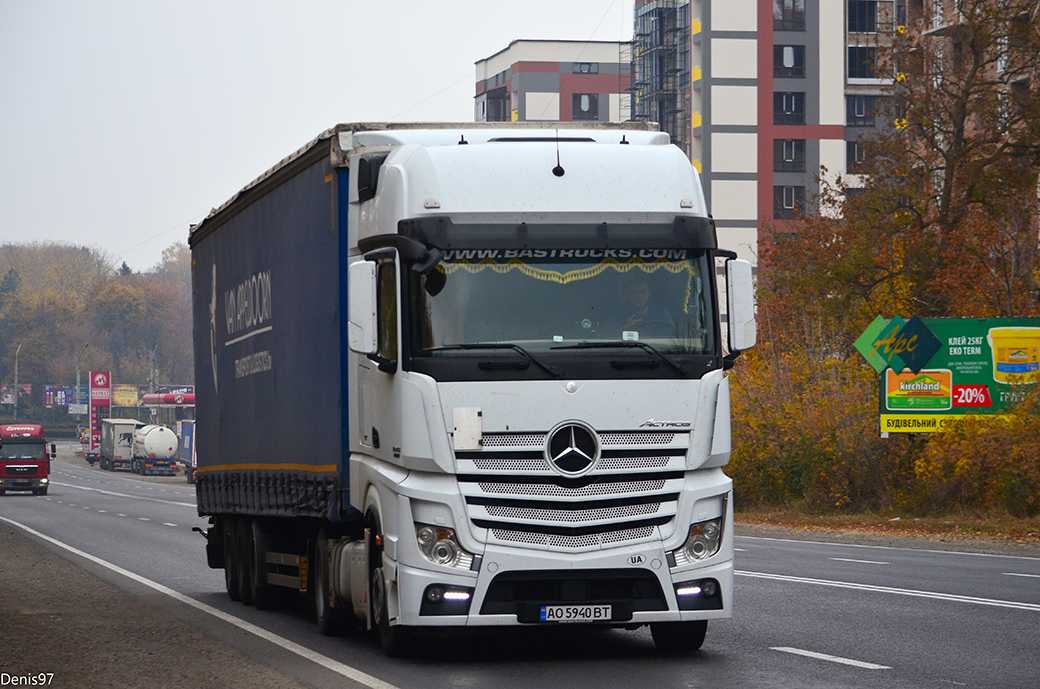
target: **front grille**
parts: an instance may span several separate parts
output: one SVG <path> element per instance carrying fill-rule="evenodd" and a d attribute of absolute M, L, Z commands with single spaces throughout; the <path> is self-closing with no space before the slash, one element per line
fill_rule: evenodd
<path fill-rule="evenodd" d="M 599 434 L 600 458 L 589 472 L 579 477 L 563 476 L 546 458 L 547 433 L 484 434 L 482 450 L 456 452 L 458 479 L 474 526 L 488 529 L 489 540 L 541 549 L 572 551 L 600 549 L 652 538 L 659 527 L 675 519 L 684 476 L 689 440 L 689 433 L 643 431 L 635 432 L 607 432 Z"/>

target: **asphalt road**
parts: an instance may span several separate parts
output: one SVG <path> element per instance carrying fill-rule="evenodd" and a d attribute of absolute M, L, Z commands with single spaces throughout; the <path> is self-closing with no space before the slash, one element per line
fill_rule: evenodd
<path fill-rule="evenodd" d="M 260 612 L 227 599 L 221 571 L 206 568 L 203 538 L 190 530 L 206 523 L 196 515 L 193 488 L 181 478 L 144 478 L 93 469 L 69 453 L 55 462 L 50 495 L 9 494 L 0 500 L 0 528 L 23 535 L 58 564 L 87 574 L 77 586 L 106 586 L 122 596 L 136 623 L 151 613 L 208 651 L 180 648 L 169 656 L 170 667 L 213 661 L 211 685 L 357 686 L 408 689 L 448 686 L 497 689 L 541 687 L 1035 687 L 1040 685 L 1040 558 L 769 538 L 737 534 L 735 618 L 711 623 L 703 650 L 683 657 L 658 654 L 647 630 L 584 631 L 532 629 L 426 640 L 413 659 L 386 660 L 371 634 L 332 638 L 321 636 L 302 607 L 289 604 L 279 610 Z M 67 680 L 75 678 L 75 658 L 62 660 L 73 667 L 55 668 L 46 648 L 39 658 L 18 665 L 18 672 L 54 672 Z M 142 686 L 193 686 L 171 673 L 147 670 Z M 9 666 L 0 635 L 0 679 Z"/>

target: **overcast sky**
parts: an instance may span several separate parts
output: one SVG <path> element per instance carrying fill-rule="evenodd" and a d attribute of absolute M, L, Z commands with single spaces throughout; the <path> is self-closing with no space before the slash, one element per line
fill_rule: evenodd
<path fill-rule="evenodd" d="M 93 246 L 106 251 L 118 266 L 124 260 L 135 272 L 152 268 L 171 243 L 187 240 L 187 229 L 251 180 L 336 123 L 360 121 L 473 121 L 474 63 L 495 53 L 516 39 L 629 40 L 632 29 L 632 0 L 400 0 L 188 1 L 0 0 L 0 244 L 46 240 Z"/>

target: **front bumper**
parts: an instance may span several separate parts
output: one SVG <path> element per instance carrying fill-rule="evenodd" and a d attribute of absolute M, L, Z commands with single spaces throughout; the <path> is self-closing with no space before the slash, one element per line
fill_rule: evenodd
<path fill-rule="evenodd" d="M 729 618 L 732 613 L 733 565 L 731 544 L 724 545 L 719 554 L 698 565 L 670 569 L 661 543 L 646 543 L 604 552 L 579 555 L 558 553 L 533 554 L 530 550 L 487 547 L 479 573 L 458 573 L 434 571 L 402 565 L 383 568 L 395 576 L 388 589 L 392 593 L 391 613 L 397 612 L 397 623 L 410 626 L 514 626 L 524 624 L 542 624 L 538 613 L 543 606 L 578 606 L 611 605 L 612 617 L 594 623 L 610 626 L 635 626 L 656 622 L 669 622 Z M 681 604 L 675 590 L 685 584 L 712 580 L 718 589 L 691 609 L 689 598 Z M 468 607 L 455 600 L 446 605 L 432 606 L 426 596 L 431 587 L 454 592 L 470 592 Z"/>

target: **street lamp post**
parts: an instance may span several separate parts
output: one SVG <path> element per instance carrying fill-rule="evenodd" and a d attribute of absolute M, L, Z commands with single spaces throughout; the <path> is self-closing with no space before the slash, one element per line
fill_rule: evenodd
<path fill-rule="evenodd" d="M 19 368 L 18 361 L 21 345 L 21 342 L 16 349 L 16 353 L 14 373 L 14 402 L 13 417 L 15 421 L 17 421 L 18 401 L 19 397 L 18 374 Z"/>
<path fill-rule="evenodd" d="M 76 385 L 74 397 L 76 405 L 81 404 L 80 396 L 80 385 L 81 381 L 80 374 L 80 358 L 83 353 L 89 347 L 89 343 L 85 343 L 83 347 L 77 355 L 76 366 Z M 77 415 L 77 418 L 82 418 L 82 415 Z"/>

